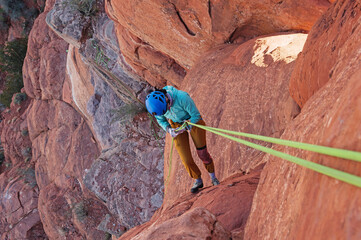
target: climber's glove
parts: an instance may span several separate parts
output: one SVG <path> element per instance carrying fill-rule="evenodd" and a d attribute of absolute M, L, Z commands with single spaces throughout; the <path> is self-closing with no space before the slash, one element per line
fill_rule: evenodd
<path fill-rule="evenodd" d="M 177 136 L 178 134 L 176 131 L 176 129 L 169 127 L 168 126 L 167 131 L 171 136 L 173 138 Z"/>
<path fill-rule="evenodd" d="M 171 136 L 173 138 L 186 131 L 186 130 L 184 127 L 183 129 L 177 128 L 173 128 L 169 127 L 168 126 L 167 131 Z"/>

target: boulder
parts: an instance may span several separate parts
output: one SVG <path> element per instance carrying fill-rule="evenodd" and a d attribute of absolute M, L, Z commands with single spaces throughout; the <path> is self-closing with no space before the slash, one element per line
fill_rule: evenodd
<path fill-rule="evenodd" d="M 213 239 L 226 240 L 230 239 L 230 235 L 217 221 L 216 217 L 211 213 L 203 208 L 196 208 L 174 219 L 171 219 L 143 232 L 137 236 L 133 238 L 133 240 L 148 239 L 185 239 L 183 238 L 192 239 Z"/>
<path fill-rule="evenodd" d="M 46 20 L 47 25 L 55 32 L 59 35 L 61 35 L 64 40 L 77 48 L 81 48 L 81 42 L 83 39 L 85 33 L 90 26 L 91 22 L 91 17 L 95 15 L 95 5 L 93 1 L 90 1 L 85 4 L 80 2 L 72 1 L 67 1 L 57 0 L 51 10 L 47 13 Z"/>
<path fill-rule="evenodd" d="M 294 66 L 294 61 L 301 50 L 307 35 L 303 34 L 277 34 L 279 35 L 260 37 L 241 44 L 223 45 L 207 53 L 201 59 L 188 74 L 183 83 L 181 89 L 187 91 L 194 100 L 203 118 L 208 126 L 262 135 L 277 137 L 281 136 L 286 126 L 299 112 L 299 108 L 289 95 L 288 89 L 289 79 Z M 247 172 L 262 163 L 263 153 L 217 135 L 207 133 L 207 143 L 208 149 L 214 160 L 216 174 L 220 180 L 240 171 Z M 166 191 L 165 202 L 172 201 L 191 189 L 192 180 L 184 168 L 175 149 L 171 165 L 170 158 L 171 140 L 167 138 L 167 143 L 165 155 L 165 173 L 171 172 L 169 176 L 165 175 L 165 181 L 169 181 Z M 194 159 L 200 168 L 204 177 L 203 179 L 206 185 L 210 185 L 210 178 L 203 165 L 196 155 L 196 151 L 192 143 L 191 145 Z M 259 141 L 255 142 L 264 145 L 271 146 Z"/>
<path fill-rule="evenodd" d="M 258 184 L 261 168 L 257 168 L 250 174 L 244 175 L 239 173 L 226 179 L 219 185 L 215 187 L 206 187 L 196 194 L 189 193 L 182 196 L 168 206 L 163 205 L 155 214 L 149 222 L 131 229 L 122 236 L 119 240 L 138 239 L 162 239 L 188 237 L 191 239 L 207 239 L 207 236 L 216 239 L 229 239 L 231 235 L 233 239 L 242 239 L 244 229 L 251 207 L 253 196 Z M 209 220 L 218 227 L 213 228 L 208 225 Z M 214 232 L 217 235 L 212 235 L 212 228 Z M 194 227 L 191 230 L 189 224 Z M 168 230 L 163 229 L 167 227 Z"/>
<path fill-rule="evenodd" d="M 308 44 L 304 51 L 304 56 L 298 59 L 297 66 L 305 66 L 302 70 L 298 69 L 293 75 L 294 80 L 300 82 L 310 73 L 315 74 L 315 69 L 321 69 L 331 63 L 329 57 L 321 57 L 312 64 L 307 61 L 325 50 L 328 55 L 329 44 L 336 46 L 333 56 L 332 74 L 328 76 L 328 81 L 310 96 L 304 104 L 301 112 L 286 129 L 282 137 L 284 139 L 361 152 L 361 131 L 360 127 L 361 91 L 360 51 L 352 51 L 361 48 L 360 38 L 361 30 L 360 25 L 361 11 L 358 3 L 350 0 L 336 1 L 322 18 L 322 24 L 316 24 L 308 41 L 317 42 L 317 48 Z M 360 188 L 274 157 L 268 156 L 264 159 L 267 163 L 263 171 L 253 203 L 250 217 L 246 227 L 245 239 L 360 239 L 361 234 L 359 227 L 361 211 L 361 192 Z M 298 157 L 355 175 L 360 176 L 361 166 L 357 162 L 301 150 L 282 147 L 276 149 Z M 325 34 L 337 33 L 337 37 L 333 36 L 337 41 L 332 42 L 325 38 Z M 325 74 L 323 69 L 320 74 Z"/>

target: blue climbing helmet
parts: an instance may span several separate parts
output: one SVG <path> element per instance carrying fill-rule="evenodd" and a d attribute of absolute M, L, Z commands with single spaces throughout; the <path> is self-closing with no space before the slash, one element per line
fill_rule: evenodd
<path fill-rule="evenodd" d="M 157 116 L 165 114 L 167 110 L 167 105 L 166 98 L 164 93 L 160 91 L 154 91 L 147 95 L 145 102 L 146 106 L 146 107 L 149 113 L 153 115 L 157 115 Z"/>

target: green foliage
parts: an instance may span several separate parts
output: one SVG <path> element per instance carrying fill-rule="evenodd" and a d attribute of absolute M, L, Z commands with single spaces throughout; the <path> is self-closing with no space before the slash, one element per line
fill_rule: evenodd
<path fill-rule="evenodd" d="M 69 5 L 74 8 L 82 14 L 82 15 L 87 16 L 93 16 L 95 15 L 97 11 L 96 4 L 97 0 L 68 0 L 62 3 L 65 5 Z"/>
<path fill-rule="evenodd" d="M 17 20 L 22 17 L 26 19 L 28 19 L 33 18 L 39 14 L 38 10 L 34 8 L 28 8 L 25 4 L 23 0 L 0 0 L 0 6 L 4 13 L 5 12 L 11 19 L 12 20 Z"/>
<path fill-rule="evenodd" d="M 0 102 L 5 105 L 9 107 L 10 105 L 13 94 L 18 93 L 23 86 L 22 72 L 22 68 L 27 49 L 27 38 L 20 38 L 6 43 L 5 46 L 0 47 L 0 71 L 4 72 L 6 73 L 5 84 L 5 88 L 3 92 L 0 96 Z"/>
<path fill-rule="evenodd" d="M 3 151 L 1 151 L 0 154 L 0 167 L 2 165 L 5 159 L 5 156 Z"/>
<path fill-rule="evenodd" d="M 105 240 L 109 240 L 113 237 L 112 236 L 110 233 L 106 232 L 105 231 L 104 238 Z"/>
<path fill-rule="evenodd" d="M 9 24 L 8 20 L 7 15 L 3 9 L 0 9 L 0 30 L 5 31 L 7 31 L 9 28 Z"/>
<path fill-rule="evenodd" d="M 29 134 L 29 132 L 27 128 L 25 128 L 21 131 L 21 135 L 24 136 L 28 136 Z"/>
<path fill-rule="evenodd" d="M 29 186 L 33 188 L 33 187 L 37 186 L 37 183 L 35 175 L 35 169 L 33 167 L 29 167 L 25 169 L 20 169 L 18 170 L 21 176 L 25 183 L 29 185 Z"/>
<path fill-rule="evenodd" d="M 110 60 L 105 54 L 102 49 L 98 44 L 96 40 L 92 40 L 92 42 L 91 43 L 93 48 L 96 49 L 96 54 L 94 60 L 98 65 L 103 67 L 104 66 L 107 68 L 105 69 L 110 69 L 110 66 L 109 68 L 108 63 Z"/>
<path fill-rule="evenodd" d="M 82 222 L 88 215 L 88 211 L 87 206 L 85 202 L 86 201 L 82 201 L 80 202 L 75 204 L 73 208 L 73 211 L 77 219 Z"/>
<path fill-rule="evenodd" d="M 116 110 L 112 110 L 112 111 L 114 114 L 112 121 L 112 123 L 117 122 L 115 121 L 120 121 L 120 123 L 124 123 L 129 121 L 133 119 L 137 114 L 144 113 L 147 111 L 145 107 L 145 105 L 140 105 L 139 103 L 135 102 L 131 103 L 128 103 Z"/>
<path fill-rule="evenodd" d="M 21 149 L 21 152 L 24 157 L 28 157 L 31 156 L 32 150 L 30 147 L 25 148 Z"/>
<path fill-rule="evenodd" d="M 26 100 L 27 99 L 27 95 L 24 93 L 18 93 L 15 95 L 14 102 L 15 104 L 20 105 L 20 103 Z"/>
<path fill-rule="evenodd" d="M 21 71 L 23 64 L 24 59 L 26 54 L 28 38 L 19 38 L 5 44 L 6 45 L 0 48 L 0 70 L 9 73 L 13 74 L 17 74 L 21 73 Z"/>

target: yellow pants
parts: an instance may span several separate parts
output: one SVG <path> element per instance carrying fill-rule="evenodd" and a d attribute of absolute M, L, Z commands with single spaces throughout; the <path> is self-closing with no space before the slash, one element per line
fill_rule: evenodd
<path fill-rule="evenodd" d="M 192 178 L 197 179 L 201 177 L 201 173 L 198 167 L 195 163 L 192 156 L 190 148 L 188 133 L 189 132 L 185 131 L 174 138 L 175 146 L 179 154 L 183 164 L 189 174 Z M 207 150 L 206 143 L 206 131 L 197 127 L 193 126 L 190 132 L 191 137 L 197 149 L 198 156 L 202 161 L 205 167 L 209 173 L 214 173 L 214 164 L 212 159 L 210 155 Z M 176 128 L 182 125 L 181 124 L 172 122 L 170 119 L 169 122 L 172 128 Z M 205 127 L 205 123 L 202 119 L 196 123 L 199 125 L 204 125 Z"/>

